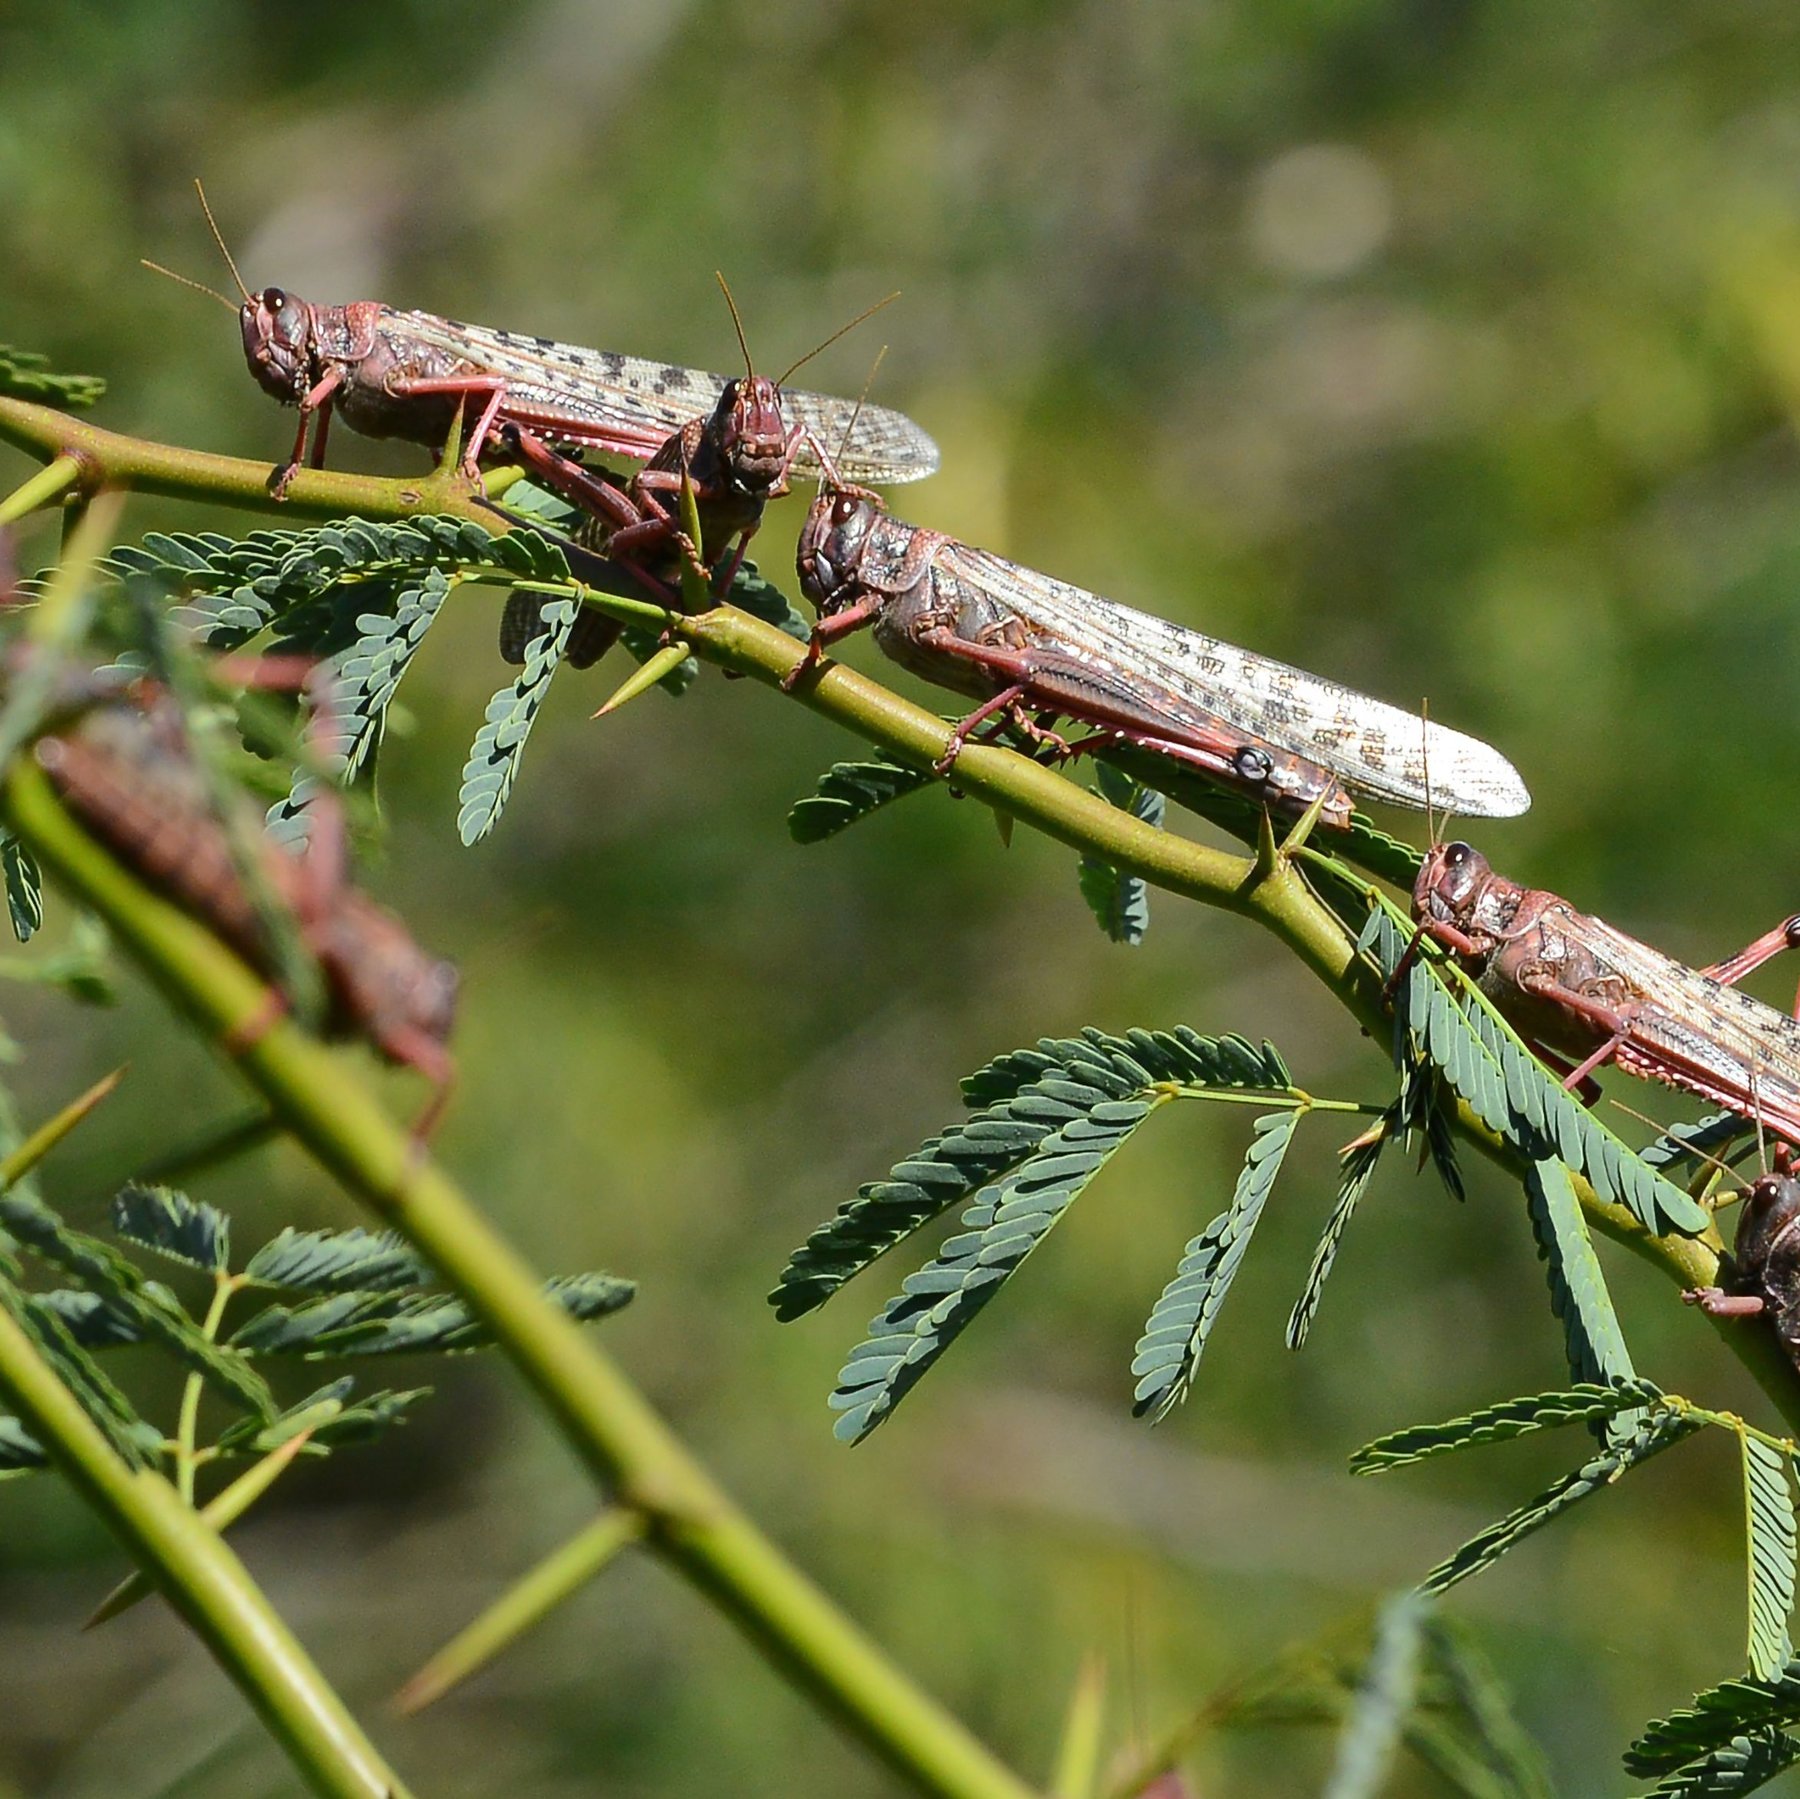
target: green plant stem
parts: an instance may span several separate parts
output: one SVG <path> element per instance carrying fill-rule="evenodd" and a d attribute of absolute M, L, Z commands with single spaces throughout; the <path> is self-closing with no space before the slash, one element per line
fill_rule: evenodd
<path fill-rule="evenodd" d="M 82 464 L 75 456 L 65 454 L 56 458 L 0 502 L 0 525 L 10 524 L 58 498 L 78 484 L 82 475 Z"/>
<path fill-rule="evenodd" d="M 407 1799 L 405 1790 L 230 1549 L 158 1473 L 126 1467 L 13 1318 L 0 1310 L 0 1387 L 58 1465 L 133 1557 L 153 1574 L 172 1602 L 249 1700 L 314 1792 L 332 1799 Z"/>
<path fill-rule="evenodd" d="M 194 1500 L 198 1414 L 205 1383 L 202 1374 L 190 1373 L 185 1383 L 178 1415 L 175 1454 L 176 1487 L 182 1499 L 191 1506 Z M 208 1341 L 215 1341 L 227 1306 L 236 1288 L 236 1282 L 226 1273 L 215 1271 L 213 1294 L 201 1329 Z"/>
<path fill-rule="evenodd" d="M 217 1043 L 247 1043 L 234 1064 L 324 1167 L 384 1220 L 405 1234 L 482 1318 L 593 1471 L 645 1524 L 646 1542 L 714 1598 L 774 1660 L 920 1790 L 952 1799 L 1025 1799 L 1030 1791 L 945 1711 L 912 1684 L 741 1512 L 601 1349 L 541 1296 L 541 1281 L 409 1136 L 395 1126 L 339 1057 L 284 1019 L 267 1028 L 266 992 L 257 978 L 198 924 L 137 882 L 73 823 L 34 763 L 19 763 L 6 778 L 5 816 L 47 870 L 105 921 L 168 997 Z"/>
<path fill-rule="evenodd" d="M 80 491 L 90 496 L 104 487 L 216 502 L 299 518 L 333 517 L 355 512 L 374 519 L 471 509 L 468 482 L 433 471 L 413 480 L 397 480 L 306 469 L 298 470 L 284 500 L 276 502 L 269 490 L 276 465 L 163 445 L 115 433 L 50 408 L 15 399 L 0 397 L 0 439 L 52 462 L 68 457 L 78 466 Z M 490 523 L 494 515 L 481 511 L 480 518 Z"/>
<path fill-rule="evenodd" d="M 314 1432 L 311 1427 L 300 1431 L 273 1450 L 208 1501 L 199 1514 L 206 1524 L 221 1534 L 268 1491 L 280 1475 L 304 1449 Z M 135 1605 L 152 1591 L 151 1584 L 141 1570 L 135 1570 L 112 1590 L 83 1624 L 83 1630 L 94 1628 Z"/>
<path fill-rule="evenodd" d="M 1389 1027 L 1378 980 L 1357 959 L 1341 924 L 1285 859 L 1248 858 L 1201 845 L 1138 821 L 1059 775 L 1003 748 L 969 745 L 956 762 L 956 786 L 1000 812 L 1168 891 L 1235 913 L 1270 931 L 1339 998 L 1366 1033 L 1382 1039 Z M 287 502 L 279 505 L 268 496 L 266 466 L 106 433 L 51 408 L 0 397 L 0 437 L 47 461 L 67 453 L 84 457 L 94 485 L 154 484 L 154 490 L 199 499 L 215 497 L 278 515 L 305 499 L 313 512 L 354 510 L 371 519 L 397 519 L 436 507 L 495 527 L 496 515 L 477 504 L 465 485 L 428 491 L 430 483 L 301 472 Z M 928 766 L 943 752 L 948 730 L 941 719 L 840 664 L 827 663 L 820 677 L 802 684 L 793 697 L 891 755 Z M 794 639 L 734 608 L 724 606 L 682 621 L 682 636 L 698 658 L 775 687 L 801 658 Z M 1718 1266 L 1717 1249 L 1698 1239 L 1650 1237 L 1625 1209 L 1600 1201 L 1585 1179 L 1571 1177 L 1589 1223 L 1684 1288 L 1714 1284 Z M 1744 1363 L 1791 1427 L 1800 1433 L 1800 1379 L 1769 1333 L 1708 1318 L 1723 1341 Z M 1516 1178 L 1517 1160 L 1464 1106 L 1458 1108 L 1460 1132 Z M 603 593 L 588 596 L 604 612 L 614 603 Z M 641 605 L 615 614 L 641 623 Z"/>
<path fill-rule="evenodd" d="M 494 1603 L 441 1648 L 394 1696 L 395 1709 L 408 1715 L 436 1702 L 544 1619 L 644 1534 L 645 1522 L 639 1513 L 615 1507 L 607 1510 L 527 1572 Z"/>

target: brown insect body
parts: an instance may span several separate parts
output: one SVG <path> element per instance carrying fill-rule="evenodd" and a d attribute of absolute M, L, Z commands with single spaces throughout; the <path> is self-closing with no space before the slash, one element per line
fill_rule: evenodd
<path fill-rule="evenodd" d="M 1745 1194 L 1729 1268 L 1729 1285 L 1688 1290 L 1683 1299 L 1718 1317 L 1767 1316 L 1790 1360 L 1800 1367 L 1800 1182 L 1784 1171 L 1759 1176 Z"/>
<path fill-rule="evenodd" d="M 1429 852 L 1415 884 L 1413 911 L 1424 932 L 1453 950 L 1484 991 L 1530 1041 L 1581 1056 L 1581 1074 L 1609 1059 L 1641 1078 L 1656 1080 L 1727 1107 L 1800 1146 L 1800 1023 L 1731 984 L 1777 951 L 1800 942 L 1800 930 L 1791 919 L 1728 961 L 1699 970 L 1677 961 L 1545 890 L 1528 889 L 1500 875 L 1467 843 L 1447 843 Z"/>
<path fill-rule="evenodd" d="M 811 653 L 792 678 L 803 678 L 828 643 L 867 623 L 881 651 L 921 678 L 983 702 L 957 729 L 942 767 L 947 767 L 974 726 L 999 713 L 1034 738 L 1050 735 L 1031 714 L 1063 714 L 1095 727 L 1104 735 L 1185 760 L 1266 802 L 1298 811 L 1319 800 L 1324 823 L 1345 826 L 1352 810 L 1349 795 L 1333 774 L 1236 724 L 1198 713 L 1180 697 L 1122 673 L 1103 658 L 1085 656 L 979 582 L 963 578 L 963 559 L 981 555 L 947 535 L 897 521 L 867 489 L 832 481 L 814 502 L 801 533 L 796 565 L 802 591 L 819 612 Z"/>
<path fill-rule="evenodd" d="M 264 927 L 238 873 L 224 825 L 208 810 L 205 788 L 183 749 L 179 721 L 172 711 L 156 706 L 147 713 L 114 704 L 91 711 L 76 727 L 38 741 L 37 758 L 72 811 L 147 881 L 204 923 L 265 977 L 279 973 Z M 457 980 L 454 967 L 425 953 L 398 918 L 341 878 L 332 831 L 324 828 L 299 857 L 266 842 L 262 862 L 274 895 L 292 914 L 326 981 L 332 1010 L 326 1026 L 335 1034 L 364 1036 L 390 1060 L 417 1068 L 442 1088 L 453 1072 L 446 1046 L 454 1020 Z"/>
<path fill-rule="evenodd" d="M 504 421 L 550 442 L 581 445 L 637 461 L 653 459 L 674 434 L 714 410 L 724 378 L 703 371 L 389 307 L 373 300 L 321 306 L 272 286 L 245 296 L 239 315 L 246 362 L 265 392 L 302 412 L 293 452 L 276 481 L 279 492 L 303 459 L 310 422 L 319 420 L 309 460 L 322 467 L 325 435 L 333 409 L 366 436 L 404 438 L 437 449 L 463 416 L 465 467 L 472 475 L 495 427 Z M 903 415 L 878 407 L 862 413 L 849 456 L 872 479 L 913 480 L 934 472 L 939 456 L 933 440 Z M 849 402 L 796 390 L 786 394 L 789 412 L 818 430 L 830 432 L 853 415 Z M 807 447 L 794 439 L 786 452 L 807 464 Z"/>
<path fill-rule="evenodd" d="M 683 556 L 700 568 L 734 544 L 732 559 L 718 583 L 727 592 L 770 499 L 788 493 L 788 471 L 802 433 L 785 422 L 779 385 L 766 377 L 747 375 L 726 381 L 711 412 L 688 421 L 626 482 L 587 470 L 532 433 L 508 425 L 502 430 L 535 474 L 590 516 L 575 541 L 634 571 L 657 596 L 673 603 Z M 505 661 L 522 665 L 527 645 L 541 628 L 541 602 L 531 594 L 510 595 L 501 619 L 500 648 Z M 620 627 L 596 613 L 584 612 L 574 625 L 564 654 L 577 669 L 592 665 L 617 640 Z M 678 522 L 683 477 L 691 486 L 702 540 L 691 545 Z"/>

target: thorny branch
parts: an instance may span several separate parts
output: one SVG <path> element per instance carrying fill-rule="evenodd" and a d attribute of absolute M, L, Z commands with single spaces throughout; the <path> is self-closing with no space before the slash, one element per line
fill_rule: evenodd
<path fill-rule="evenodd" d="M 927 1792 L 1020 1796 L 1022 1786 L 896 1671 L 741 1516 L 609 1361 L 539 1301 L 534 1277 L 433 1165 L 411 1163 L 405 1137 L 344 1078 L 332 1056 L 285 1024 L 266 1034 L 239 1064 L 282 1121 L 354 1193 L 412 1239 L 474 1307 L 601 1478 L 649 1521 L 649 1543 L 712 1593 L 766 1649 L 896 1767 Z M 1029 759 L 1001 747 L 969 745 L 956 762 L 957 787 L 1003 814 L 1167 890 L 1250 920 L 1273 934 L 1333 993 L 1368 1034 L 1388 1029 L 1379 985 L 1337 919 L 1272 843 L 1253 857 L 1200 844 L 1148 825 Z M 415 481 L 299 471 L 282 505 L 269 495 L 270 466 L 127 438 L 24 402 L 0 399 L 0 436 L 50 465 L 71 458 L 79 471 L 40 498 L 118 487 L 232 504 L 288 519 L 355 514 L 381 521 L 438 511 L 496 524 L 467 484 L 443 472 Z M 6 813 L 33 850 L 109 923 L 170 996 L 220 1042 L 258 1005 L 252 978 L 198 927 L 138 887 L 76 830 L 30 770 L 18 770 L 6 789 Z M 947 727 L 938 717 L 842 665 L 831 664 L 790 696 L 891 755 L 928 766 L 944 751 Z M 805 653 L 792 638 L 728 605 L 679 620 L 679 634 L 697 657 L 776 690 Z M 1704 1241 L 1654 1237 L 1576 1180 L 1588 1221 L 1684 1287 L 1711 1282 L 1718 1256 Z M 1720 1331 L 1792 1428 L 1800 1429 L 1800 1382 L 1768 1332 Z M 1458 1121 L 1462 1134 L 1516 1175 L 1511 1153 L 1464 1110 Z M 591 589 L 583 600 L 616 617 L 643 613 Z"/>

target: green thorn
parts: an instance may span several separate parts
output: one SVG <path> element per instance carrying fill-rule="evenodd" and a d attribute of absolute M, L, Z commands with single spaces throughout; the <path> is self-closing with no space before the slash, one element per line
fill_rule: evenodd
<path fill-rule="evenodd" d="M 646 1523 L 639 1513 L 616 1508 L 604 1513 L 538 1564 L 436 1654 L 394 1695 L 393 1708 L 403 1714 L 413 1714 L 439 1699 L 513 1643 L 590 1580 L 599 1574 L 620 1552 L 645 1535 Z"/>
<path fill-rule="evenodd" d="M 439 481 L 453 481 L 460 470 L 462 438 L 464 423 L 464 406 L 458 405 L 455 411 L 442 455 L 434 471 L 434 478 Z"/>
<path fill-rule="evenodd" d="M 213 1498 L 200 1512 L 200 1517 L 216 1531 L 222 1532 L 244 1514 L 270 1487 L 310 1440 L 317 1426 L 311 1424 L 274 1449 Z M 139 1570 L 126 1577 L 106 1596 L 81 1627 L 90 1631 L 138 1604 L 153 1590 L 150 1580 Z"/>
<path fill-rule="evenodd" d="M 1280 863 L 1281 853 L 1275 839 L 1271 814 L 1266 804 L 1260 814 L 1255 859 L 1252 869 L 1244 885 L 1246 890 L 1253 889 L 1275 873 Z"/>
<path fill-rule="evenodd" d="M 1303 848 L 1322 814 L 1328 799 L 1332 797 L 1332 789 L 1328 787 L 1322 790 L 1309 805 L 1282 842 L 1280 853 L 1284 859 L 1291 859 Z"/>
<path fill-rule="evenodd" d="M 680 580 L 684 609 L 691 613 L 700 613 L 710 609 L 714 603 L 710 580 L 704 568 L 705 546 L 703 541 L 696 497 L 685 461 L 681 470 L 680 513 L 683 533 L 694 547 L 695 555 L 682 554 Z"/>
<path fill-rule="evenodd" d="M 104 1077 L 33 1132 L 0 1163 L 0 1192 L 9 1189 L 33 1169 L 116 1088 L 126 1073 L 126 1067 L 122 1066 Z"/>
<path fill-rule="evenodd" d="M 687 659 L 690 653 L 686 643 L 674 642 L 660 648 L 625 680 L 605 703 L 592 714 L 592 718 L 597 719 L 615 711 L 656 685 Z"/>
<path fill-rule="evenodd" d="M 1091 1651 L 1084 1656 L 1070 1694 L 1048 1792 L 1055 1799 L 1090 1799 L 1095 1792 L 1099 1770 L 1107 1682 L 1105 1662 L 1097 1653 Z"/>
<path fill-rule="evenodd" d="M 0 526 L 7 525 L 56 500 L 79 482 L 83 466 L 75 456 L 65 454 L 57 457 L 23 483 L 0 503 Z"/>

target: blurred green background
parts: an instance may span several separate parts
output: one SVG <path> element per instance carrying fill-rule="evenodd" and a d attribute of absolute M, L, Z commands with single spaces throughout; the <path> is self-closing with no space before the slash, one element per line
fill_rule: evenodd
<path fill-rule="evenodd" d="M 189 186 L 201 174 L 247 279 L 330 301 L 363 296 L 708 367 L 734 362 L 713 268 L 728 272 L 759 358 L 777 367 L 890 287 L 904 298 L 807 372 L 810 385 L 854 392 L 884 338 L 880 393 L 939 436 L 946 472 L 896 500 L 903 515 L 1431 712 L 1505 747 L 1538 797 L 1529 819 L 1479 833 L 1494 860 L 1697 960 L 1723 954 L 1795 907 L 1800 619 L 1800 12 L 1775 0 L 1017 4 L 650 3 L 287 7 L 123 1 L 0 9 L 0 336 L 111 380 L 103 424 L 273 461 L 292 426 L 250 383 L 220 311 L 136 266 L 147 255 L 223 286 Z M 899 1270 L 885 1267 L 810 1321 L 776 1328 L 762 1294 L 807 1228 L 957 1111 L 957 1077 L 1037 1034 L 1179 1022 L 1273 1038 L 1313 1091 L 1378 1097 L 1388 1075 L 1330 1002 L 1248 926 L 1160 898 L 1143 949 L 1107 944 L 1082 907 L 1068 853 L 933 793 L 820 848 L 792 846 L 783 813 L 853 742 L 798 707 L 720 678 L 589 725 L 615 671 L 558 681 L 499 833 L 472 853 L 455 842 L 457 772 L 502 669 L 487 595 L 441 620 L 403 694 L 413 729 L 385 758 L 390 838 L 372 883 L 465 970 L 461 1089 L 439 1144 L 447 1163 L 541 1265 L 615 1268 L 643 1285 L 605 1340 L 756 1513 L 919 1676 L 1029 1775 L 1041 1776 L 1080 1655 L 1108 1659 L 1118 1737 L 1155 1735 L 1222 1679 L 1420 1571 L 1577 1458 L 1565 1437 L 1363 1484 L 1342 1473 L 1346 1451 L 1377 1431 L 1559 1382 L 1561 1350 L 1516 1194 L 1478 1168 L 1464 1208 L 1392 1160 L 1357 1222 L 1307 1354 L 1288 1356 L 1279 1333 L 1335 1184 L 1330 1125 L 1303 1134 L 1187 1409 L 1153 1435 L 1128 1419 L 1131 1345 L 1182 1245 L 1228 1194 L 1245 1135 L 1239 1116 L 1161 1115 L 897 1418 L 854 1454 L 833 1444 L 823 1395 Z M 672 1579 L 635 1562 L 616 1569 L 499 1666 L 421 1720 L 375 1722 L 417 1790 L 443 1795 L 877 1793 L 891 1786 Z M 592 1510 L 591 1487 L 498 1363 L 468 1360 L 391 1444 L 301 1472 L 236 1540 L 330 1673 L 367 1714 L 440 1640 Z M 1740 1508 L 1722 1441 L 1666 1458 L 1460 1592 L 1570 1794 L 1624 1791 L 1615 1756 L 1635 1724 L 1742 1666 Z M 158 1606 L 78 1637 L 119 1559 L 82 1510 L 48 1480 L 0 1491 L 0 1776 L 53 1799 L 288 1792 L 286 1770 L 202 1652 Z M 135 985 L 115 1015 L 0 993 L 34 1115 L 129 1056 L 126 1087 L 53 1168 L 51 1198 L 89 1222 L 136 1157 L 236 1103 L 231 1086 Z M 1668 1386 L 1764 1415 L 1733 1362 L 1661 1282 L 1608 1254 L 1640 1367 Z M 199 1183 L 251 1243 L 283 1221 L 350 1223 L 348 1203 L 296 1156 L 277 1151 Z M 1203 1748 L 1197 1790 L 1235 1798 L 1315 1790 L 1327 1747 L 1269 1734 Z M 139 501 L 128 523 L 247 529 L 247 518 Z M 414 469 L 421 453 L 337 434 L 340 466 Z M 773 511 L 758 549 L 785 577 L 799 498 Z"/>

